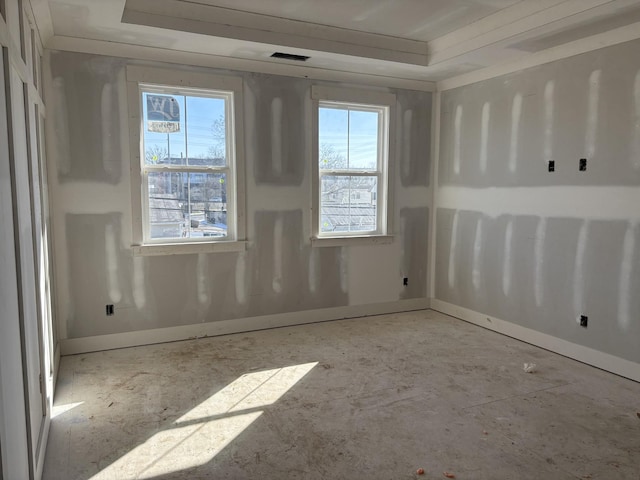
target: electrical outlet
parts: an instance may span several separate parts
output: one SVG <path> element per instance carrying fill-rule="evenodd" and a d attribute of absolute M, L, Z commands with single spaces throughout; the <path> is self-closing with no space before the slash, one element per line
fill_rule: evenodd
<path fill-rule="evenodd" d="M 550 172 L 554 172 L 555 170 L 555 161 L 553 160 L 549 160 L 548 163 L 548 171 Z"/>
<path fill-rule="evenodd" d="M 106 305 L 106 314 L 107 316 L 111 316 L 114 315 L 114 306 L 113 304 L 110 304 Z"/>
<path fill-rule="evenodd" d="M 588 317 L 585 315 L 580 315 L 579 323 L 581 327 L 586 328 L 588 327 Z"/>
<path fill-rule="evenodd" d="M 403 286 L 408 286 L 408 277 L 404 277 L 403 280 Z"/>
<path fill-rule="evenodd" d="M 579 161 L 579 171 L 583 172 L 587 170 L 587 159 L 585 158 L 581 158 Z"/>

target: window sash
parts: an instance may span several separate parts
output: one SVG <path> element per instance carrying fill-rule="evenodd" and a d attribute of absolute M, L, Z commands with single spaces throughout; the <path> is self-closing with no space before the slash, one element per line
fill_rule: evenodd
<path fill-rule="evenodd" d="M 221 241 L 227 241 L 233 239 L 233 232 L 231 229 L 235 224 L 235 216 L 235 204 L 228 201 L 235 192 L 230 180 L 231 168 L 220 168 L 213 172 L 209 169 L 206 173 L 225 173 L 229 185 L 227 185 L 227 201 L 225 202 L 227 207 L 227 235 L 216 237 L 214 241 L 211 237 L 181 237 L 151 238 L 150 231 L 151 230 L 149 192 L 149 185 L 148 181 L 149 173 L 155 173 L 152 171 L 142 171 L 143 205 L 143 232 L 145 240 L 145 244 L 188 243 L 203 243 Z M 172 169 L 169 170 L 173 173 L 184 173 L 188 174 L 195 173 L 203 173 L 192 169 Z M 170 171 L 161 169 L 154 172 L 157 172 Z M 187 222 L 191 220 L 190 218 L 183 221 Z M 191 204 L 190 197 L 187 203 Z M 189 223 L 189 231 L 191 228 Z"/>
<path fill-rule="evenodd" d="M 339 169 L 321 169 L 318 147 L 320 134 L 318 122 L 314 134 L 318 140 L 316 146 L 315 161 L 318 174 L 317 179 L 317 190 L 318 212 L 315 236 L 319 238 L 352 237 L 371 235 L 385 235 L 387 227 L 388 203 L 387 189 L 388 175 L 390 112 L 390 107 L 383 105 L 369 105 L 347 102 L 318 100 L 316 113 L 319 114 L 320 108 L 329 108 L 339 110 L 373 112 L 378 113 L 377 132 L 377 147 L 376 170 L 355 169 L 351 168 Z M 376 228 L 372 230 L 364 230 L 349 232 L 322 232 L 322 209 L 323 205 L 322 192 L 322 181 L 325 176 L 362 177 L 376 177 Z"/>
<path fill-rule="evenodd" d="M 376 171 L 365 173 L 359 171 L 355 174 L 343 171 L 339 171 L 335 172 L 331 170 L 321 170 L 319 174 L 318 187 L 318 197 L 319 212 L 317 229 L 318 227 L 317 236 L 320 238 L 330 238 L 352 236 L 375 235 L 384 234 L 384 226 L 380 223 L 385 220 L 383 210 L 378 203 L 377 199 L 382 196 L 384 187 L 383 183 L 384 177 L 384 173 Z M 325 176 L 340 177 L 351 177 L 355 176 L 364 177 L 376 177 L 376 183 L 376 228 L 369 230 L 330 232 L 322 232 L 322 208 L 324 204 L 322 197 L 322 181 Z M 349 202 L 351 206 L 351 197 L 349 197 Z"/>
<path fill-rule="evenodd" d="M 326 108 L 338 110 L 361 112 L 369 112 L 378 114 L 377 131 L 377 143 L 376 170 L 379 172 L 384 170 L 385 161 L 388 157 L 388 152 L 384 151 L 387 147 L 387 135 L 389 110 L 389 106 L 379 105 L 366 105 L 354 103 L 322 100 L 318 102 L 318 113 L 320 108 Z M 332 171 L 347 171 L 362 172 L 371 171 L 373 170 L 355 169 L 344 168 L 346 169 L 330 169 Z M 320 171 L 329 171 L 329 169 L 325 170 L 320 167 L 318 158 L 318 167 Z M 348 142 L 350 142 L 350 131 L 347 135 Z M 319 138 L 319 124 L 316 134 Z"/>
<path fill-rule="evenodd" d="M 234 91 L 213 91 L 208 89 L 188 88 L 142 83 L 138 83 L 138 94 L 140 121 L 140 145 L 142 220 L 142 236 L 144 244 L 178 244 L 226 242 L 237 238 L 237 210 L 235 140 Z M 145 160 L 145 144 L 144 140 L 145 124 L 143 100 L 145 93 L 180 96 L 187 97 L 211 98 L 224 100 L 225 135 L 225 166 L 162 165 L 147 164 Z M 223 173 L 226 177 L 226 183 L 227 199 L 226 203 L 227 221 L 227 230 L 226 235 L 218 237 L 179 237 L 151 238 L 151 226 L 149 188 L 149 174 L 162 172 L 181 173 L 189 174 L 198 173 L 208 174 Z M 185 155 L 188 159 L 188 125 L 185 130 Z"/>

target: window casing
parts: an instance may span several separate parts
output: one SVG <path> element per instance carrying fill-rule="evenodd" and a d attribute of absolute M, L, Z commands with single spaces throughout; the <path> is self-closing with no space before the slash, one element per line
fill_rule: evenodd
<path fill-rule="evenodd" d="M 385 93 L 321 87 L 313 87 L 314 113 L 313 144 L 314 176 L 312 207 L 313 226 L 312 239 L 320 244 L 326 239 L 380 238 L 387 236 L 390 230 L 389 181 L 392 113 L 395 103 L 395 96 Z"/>
<path fill-rule="evenodd" d="M 244 249 L 244 203 L 241 120 L 238 112 L 241 108 L 242 81 L 238 78 L 176 72 L 144 67 L 128 67 L 129 98 L 132 109 L 131 124 L 133 162 L 140 166 L 132 170 L 133 232 L 133 249 L 136 254 L 147 255 L 217 251 L 238 251 Z"/>

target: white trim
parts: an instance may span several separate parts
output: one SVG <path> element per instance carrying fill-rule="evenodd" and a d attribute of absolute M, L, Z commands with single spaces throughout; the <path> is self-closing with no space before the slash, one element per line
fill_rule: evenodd
<path fill-rule="evenodd" d="M 369 236 L 365 235 L 361 235 L 357 236 L 344 236 L 322 237 L 311 237 L 311 243 L 313 247 L 326 247 L 347 246 L 370 245 L 374 245 L 389 244 L 393 243 L 394 239 L 393 235 L 373 235 Z"/>
<path fill-rule="evenodd" d="M 350 104 L 361 104 L 367 106 L 372 106 L 376 107 L 381 106 L 395 106 L 396 102 L 396 95 L 392 93 L 382 92 L 374 90 L 368 90 L 360 88 L 353 88 L 337 87 L 317 85 L 311 86 L 311 98 L 314 100 L 332 102 L 342 102 Z"/>
<path fill-rule="evenodd" d="M 350 83 L 431 92 L 436 90 L 436 82 L 417 79 L 327 69 L 317 67 L 285 64 L 277 61 L 244 59 L 224 56 L 190 52 L 156 47 L 133 45 L 125 43 L 96 40 L 55 35 L 47 45 L 48 49 L 83 53 L 104 55 L 116 57 L 222 69 L 227 69 L 243 72 L 250 72 L 329 81 L 346 82 Z"/>
<path fill-rule="evenodd" d="M 161 343 L 205 337 L 291 326 L 334 320 L 402 312 L 429 309 L 429 299 L 421 298 L 384 303 L 339 307 L 269 315 L 189 325 L 146 330 L 80 338 L 61 340 L 62 355 L 68 355 L 120 348 Z"/>
<path fill-rule="evenodd" d="M 468 85 L 515 72 L 596 50 L 631 41 L 640 38 L 640 21 L 636 23 L 584 38 L 524 56 L 514 61 L 488 67 L 465 74 L 443 80 L 437 82 L 437 91 L 444 91 Z"/>
<path fill-rule="evenodd" d="M 627 360 L 584 346 L 580 345 L 506 321 L 436 299 L 431 299 L 431 308 L 442 313 L 453 316 L 462 320 L 517 339 L 568 357 L 627 378 L 640 382 L 640 364 Z"/>
<path fill-rule="evenodd" d="M 212 253 L 217 253 L 240 252 L 246 250 L 247 241 L 220 241 L 217 242 L 168 243 L 156 244 L 134 245 L 131 247 L 133 255 L 138 256 L 153 256 L 183 254 Z"/>

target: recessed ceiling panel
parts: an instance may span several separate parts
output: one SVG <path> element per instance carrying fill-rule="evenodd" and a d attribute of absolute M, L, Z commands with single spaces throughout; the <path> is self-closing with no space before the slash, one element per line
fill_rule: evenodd
<path fill-rule="evenodd" d="M 596 34 L 635 23 L 640 22 L 640 6 L 633 6 L 621 10 L 613 14 L 603 14 L 596 16 L 588 16 L 583 20 L 575 24 L 570 28 L 556 28 L 542 35 L 538 35 L 512 44 L 507 47 L 528 52 L 537 52 Z"/>
<path fill-rule="evenodd" d="M 517 3 L 522 0 L 321 0 L 189 0 L 190 2 L 262 14 L 277 17 L 373 33 L 422 41 L 427 41 L 455 30 Z"/>

